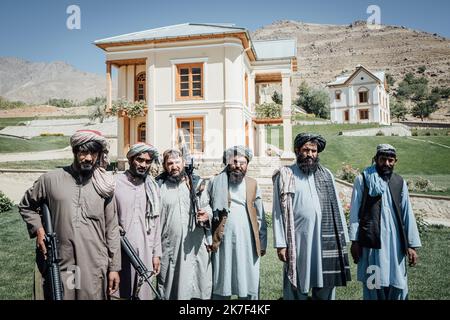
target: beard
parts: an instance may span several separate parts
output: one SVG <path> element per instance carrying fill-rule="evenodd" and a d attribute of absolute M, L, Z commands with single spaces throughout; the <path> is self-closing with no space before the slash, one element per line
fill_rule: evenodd
<path fill-rule="evenodd" d="M 379 166 L 377 163 L 376 165 L 376 169 L 380 177 L 384 180 L 389 180 L 393 172 L 393 167 L 385 166 Z"/>
<path fill-rule="evenodd" d="M 313 158 L 308 156 L 304 157 L 301 153 L 297 157 L 297 164 L 301 170 L 301 171 L 307 175 L 312 174 L 310 173 L 315 173 L 319 165 L 319 157 Z"/>
<path fill-rule="evenodd" d="M 146 169 L 139 168 L 132 166 L 130 166 L 130 170 L 129 170 L 131 174 L 135 177 L 140 178 L 144 180 L 148 174 L 150 168 Z"/>
<path fill-rule="evenodd" d="M 236 185 L 241 183 L 243 180 L 246 174 L 246 169 L 245 171 L 241 169 L 238 168 L 232 169 L 229 167 L 227 170 L 228 177 L 229 179 L 229 183 L 232 184 Z"/>
<path fill-rule="evenodd" d="M 175 184 L 179 184 L 182 181 L 186 174 L 184 169 L 179 173 L 167 173 L 167 177 L 166 180 L 171 183 Z"/>
<path fill-rule="evenodd" d="M 95 167 L 93 163 L 89 162 L 83 162 L 81 163 L 77 162 L 77 166 L 79 170 L 80 174 L 83 178 L 87 178 L 91 177 L 95 169 Z"/>

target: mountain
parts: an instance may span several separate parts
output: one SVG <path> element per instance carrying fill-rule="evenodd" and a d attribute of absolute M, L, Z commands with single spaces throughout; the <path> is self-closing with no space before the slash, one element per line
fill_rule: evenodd
<path fill-rule="evenodd" d="M 347 25 L 317 24 L 283 20 L 275 22 L 259 29 L 252 33 L 252 38 L 261 40 L 295 38 L 297 42 L 298 71 L 293 78 L 292 90 L 294 95 L 300 82 L 304 80 L 310 85 L 316 87 L 322 87 L 342 73 L 353 71 L 359 63 L 372 70 L 384 70 L 391 74 L 396 81 L 395 88 L 407 72 L 418 73 L 419 67 L 425 66 L 425 71 L 423 75 L 429 79 L 431 87 L 436 86 L 450 87 L 450 40 L 439 35 L 410 29 L 403 26 L 393 26 L 383 25 L 378 29 L 369 29 L 365 21 L 357 21 Z"/>
<path fill-rule="evenodd" d="M 48 63 L 40 62 L 32 62 L 17 58 L 11 57 L 0 57 L 0 96 L 12 101 L 21 101 L 32 104 L 44 103 L 51 98 L 63 98 L 73 100 L 79 102 L 91 97 L 102 96 L 106 96 L 106 78 L 99 75 L 78 70 L 72 66 L 64 62 L 57 61 Z"/>

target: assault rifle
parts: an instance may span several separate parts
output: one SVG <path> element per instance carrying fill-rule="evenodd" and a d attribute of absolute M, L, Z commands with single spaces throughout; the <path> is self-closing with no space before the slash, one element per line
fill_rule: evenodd
<path fill-rule="evenodd" d="M 43 275 L 45 279 L 44 288 L 44 300 L 63 300 L 63 288 L 59 263 L 60 261 L 57 248 L 57 238 L 52 225 L 50 212 L 47 204 L 42 204 L 42 216 L 45 232 L 45 244 L 47 252 L 47 257 L 45 261 L 45 267 Z"/>
<path fill-rule="evenodd" d="M 134 285 L 133 293 L 131 299 L 134 300 L 140 300 L 138 296 L 142 285 L 145 281 L 150 287 L 155 295 L 157 300 L 164 300 L 154 287 L 152 283 L 151 284 L 151 279 L 154 275 L 153 271 L 149 271 L 145 265 L 139 257 L 134 249 L 125 235 L 125 231 L 121 230 L 121 246 L 123 251 L 128 257 L 130 261 L 136 272 L 136 276 L 137 278 Z"/>

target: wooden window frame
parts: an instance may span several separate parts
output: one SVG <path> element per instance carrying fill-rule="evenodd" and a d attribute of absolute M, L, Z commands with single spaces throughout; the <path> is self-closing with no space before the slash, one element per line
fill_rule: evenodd
<path fill-rule="evenodd" d="M 147 101 L 147 91 L 146 93 L 147 79 L 146 72 L 144 71 L 142 71 L 135 76 L 135 80 L 134 84 L 135 92 L 134 99 L 135 101 L 139 101 L 143 99 L 138 99 L 139 94 L 138 91 L 138 84 L 142 81 L 138 81 L 139 76 L 143 74 L 145 75 L 144 86 L 144 101 Z"/>
<path fill-rule="evenodd" d="M 201 121 L 202 130 L 201 137 L 201 144 L 202 142 L 201 151 L 199 152 L 194 150 L 193 145 L 194 147 L 193 130 L 190 131 L 190 153 L 193 154 L 203 154 L 205 145 L 204 136 L 205 127 L 204 124 L 204 117 L 180 117 L 176 119 L 176 130 L 177 144 L 178 142 L 178 137 L 180 136 L 180 132 L 181 122 L 188 121 L 190 122 L 190 127 L 193 128 L 193 121 Z"/>
<path fill-rule="evenodd" d="M 338 90 L 337 90 L 335 92 L 335 100 L 337 101 L 341 101 L 341 97 L 342 91 Z"/>
<path fill-rule="evenodd" d="M 350 112 L 351 111 L 347 110 L 342 111 L 344 112 L 344 122 L 349 122 L 350 120 Z M 349 117 L 346 117 L 347 116 Z"/>
<path fill-rule="evenodd" d="M 369 113 L 369 109 L 359 109 L 358 112 L 359 116 L 359 120 L 369 120 L 370 115 Z M 364 118 L 361 116 L 363 112 L 366 113 L 367 113 L 367 118 Z"/>
<path fill-rule="evenodd" d="M 146 122 L 140 122 L 137 127 L 137 137 L 138 142 L 144 142 L 145 144 L 146 140 L 147 139 L 142 140 L 141 137 L 141 126 L 143 125 L 145 126 L 144 135 L 146 139 Z"/>
<path fill-rule="evenodd" d="M 358 100 L 359 104 L 368 104 L 369 102 L 369 90 L 367 89 L 362 89 L 358 91 Z M 365 101 L 361 101 L 361 94 L 366 94 L 366 96 L 367 100 Z"/>
<path fill-rule="evenodd" d="M 192 100 L 204 100 L 204 63 L 188 63 L 186 64 L 176 64 L 176 82 L 175 80 L 176 99 L 177 101 Z M 189 75 L 189 96 L 181 96 L 180 79 L 181 75 L 180 74 L 180 69 L 184 69 L 187 68 L 189 69 L 188 77 Z M 201 84 L 201 96 L 193 96 L 193 90 L 192 82 L 193 84 L 192 75 L 192 68 L 200 68 Z"/>

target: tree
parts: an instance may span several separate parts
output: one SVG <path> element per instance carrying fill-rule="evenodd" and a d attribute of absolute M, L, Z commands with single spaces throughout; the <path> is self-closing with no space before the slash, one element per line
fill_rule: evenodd
<path fill-rule="evenodd" d="M 394 98 L 393 100 L 392 98 L 390 112 L 392 118 L 397 118 L 397 121 L 404 120 L 405 120 L 405 117 L 408 112 L 408 111 L 403 100 Z"/>
<path fill-rule="evenodd" d="M 395 82 L 395 80 L 393 76 L 389 73 L 386 73 L 386 80 L 389 87 L 390 87 L 394 86 Z"/>
<path fill-rule="evenodd" d="M 427 99 L 422 101 L 417 102 L 413 108 L 412 108 L 411 112 L 414 117 L 420 117 L 422 121 L 432 113 L 437 110 L 438 106 L 437 105 L 437 101 L 438 103 L 439 99 L 436 95 L 430 94 Z"/>
<path fill-rule="evenodd" d="M 276 104 L 282 105 L 282 94 L 280 94 L 276 91 L 274 91 L 273 95 L 271 97 L 273 102 Z"/>
<path fill-rule="evenodd" d="M 326 91 L 317 89 L 310 89 L 308 85 L 303 81 L 298 88 L 297 94 L 298 98 L 293 103 L 298 106 L 303 108 L 306 112 L 311 113 L 318 117 L 327 119 L 329 116 L 329 110 L 330 102 L 328 93 Z"/>

